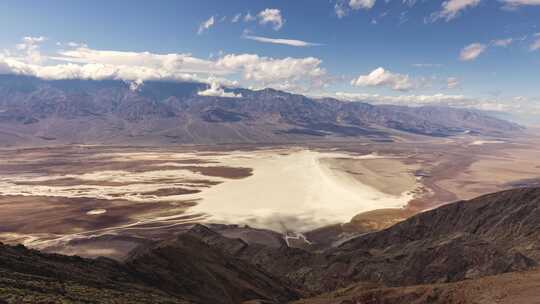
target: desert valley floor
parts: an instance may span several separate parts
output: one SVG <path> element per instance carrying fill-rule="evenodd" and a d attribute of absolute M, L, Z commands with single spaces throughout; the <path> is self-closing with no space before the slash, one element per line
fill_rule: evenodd
<path fill-rule="evenodd" d="M 7 243 L 22 243 L 27 246 L 47 251 L 91 257 L 106 256 L 122 260 L 127 252 L 146 240 L 166 237 L 194 223 L 236 224 L 269 229 L 282 233 L 293 239 L 311 235 L 306 242 L 313 242 L 326 227 L 339 227 L 339 232 L 361 233 L 386 227 L 416 213 L 447 203 L 509 188 L 540 184 L 540 159 L 536 156 L 540 140 L 528 133 L 524 138 L 500 139 L 469 137 L 433 139 L 394 143 L 359 142 L 301 145 L 258 146 L 246 145 L 189 146 L 158 148 L 150 147 L 72 146 L 2 149 L 0 156 L 0 241 Z"/>

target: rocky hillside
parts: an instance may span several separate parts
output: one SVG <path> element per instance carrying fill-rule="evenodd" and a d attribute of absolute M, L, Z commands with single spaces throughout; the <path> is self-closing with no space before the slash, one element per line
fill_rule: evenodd
<path fill-rule="evenodd" d="M 187 303 L 241 303 L 248 300 L 264 300 L 270 303 L 283 303 L 289 300 L 299 298 L 299 293 L 279 278 L 273 277 L 259 268 L 231 256 L 207 245 L 189 234 L 183 234 L 177 238 L 159 243 L 149 248 L 140 248 L 126 264 L 103 258 L 94 260 L 51 254 L 45 254 L 19 246 L 0 245 L 0 303 Z"/>
<path fill-rule="evenodd" d="M 0 141 L 4 146 L 29 143 L 44 144 L 81 143 L 148 144 L 152 143 L 169 144 L 196 143 L 265 143 L 362 138 L 388 141 L 393 135 L 409 133 L 430 136 L 449 136 L 467 133 L 501 136 L 522 130 L 519 126 L 487 115 L 477 111 L 437 107 L 412 108 L 392 106 L 378 106 L 357 102 L 344 102 L 333 99 L 316 99 L 269 89 L 258 91 L 235 89 L 238 98 L 222 98 L 197 95 L 208 85 L 197 83 L 146 82 L 135 90 L 131 90 L 129 84 L 119 81 L 62 80 L 48 81 L 24 76 L 0 75 Z"/>
<path fill-rule="evenodd" d="M 114 298 L 134 303 L 239 303 L 256 300 L 260 303 L 284 303 L 304 298 L 301 303 L 394 303 L 398 300 L 413 303 L 471 303 L 464 290 L 474 295 L 474 288 L 484 288 L 493 282 L 502 285 L 521 280 L 521 276 L 537 276 L 535 270 L 540 260 L 540 188 L 524 188 L 487 195 L 470 201 L 459 202 L 422 213 L 382 231 L 362 235 L 338 246 L 320 251 L 312 251 L 289 247 L 283 242 L 257 241 L 254 233 L 249 237 L 229 238 L 207 227 L 198 225 L 170 240 L 142 246 L 135 250 L 126 262 L 122 264 L 105 259 L 89 260 L 80 258 L 43 254 L 20 247 L 0 246 L 0 298 L 9 303 L 19 303 L 29 299 L 46 299 L 53 302 L 63 300 L 76 302 L 84 298 L 89 303 L 106 303 Z M 521 295 L 532 295 L 522 289 Z M 520 293 L 515 287 L 512 292 Z"/>

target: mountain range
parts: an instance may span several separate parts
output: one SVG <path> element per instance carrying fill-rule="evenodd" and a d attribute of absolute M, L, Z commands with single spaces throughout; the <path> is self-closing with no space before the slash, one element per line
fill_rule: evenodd
<path fill-rule="evenodd" d="M 244 89 L 231 89 L 227 91 L 238 97 L 222 97 L 202 96 L 197 93 L 208 89 L 208 85 L 202 83 L 146 82 L 135 88 L 128 83 L 114 80 L 45 80 L 26 76 L 0 75 L 0 141 L 3 146 L 26 144 L 60 144 L 81 143 L 104 144 L 196 144 L 231 143 L 277 143 L 322 140 L 338 140 L 360 138 L 381 141 L 392 141 L 395 136 L 414 135 L 443 137 L 464 134 L 503 136 L 522 130 L 519 125 L 496 118 L 476 110 L 430 106 L 412 107 L 385 105 L 372 105 L 367 103 L 342 101 L 330 98 L 313 98 L 270 89 L 256 91 Z"/>
<path fill-rule="evenodd" d="M 43 253 L 20 246 L 0 245 L 0 303 L 214 303 L 218 304 L 255 303 L 374 303 L 525 303 L 540 296 L 540 273 L 537 269 L 540 257 L 540 188 L 522 188 L 487 195 L 468 201 L 461 201 L 419 214 L 384 230 L 365 234 L 323 250 L 312 250 L 288 247 L 284 240 L 270 243 L 258 242 L 255 237 L 233 238 L 227 237 L 206 226 L 197 225 L 173 238 L 140 246 L 122 263 L 104 258 L 90 259 Z"/>

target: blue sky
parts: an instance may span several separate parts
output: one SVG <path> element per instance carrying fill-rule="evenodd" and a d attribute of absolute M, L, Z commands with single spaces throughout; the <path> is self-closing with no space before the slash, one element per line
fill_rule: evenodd
<path fill-rule="evenodd" d="M 267 86 L 314 95 L 327 95 L 372 102 L 413 104 L 438 103 L 506 111 L 540 111 L 540 27 L 540 0 L 382 0 L 196 1 L 88 1 L 66 0 L 46 1 L 2 0 L 0 7 L 0 72 L 28 74 L 46 78 L 117 78 L 142 84 L 145 80 L 164 79 L 182 81 L 191 79 L 213 83 L 215 88 L 206 94 L 224 95 L 222 87 L 231 85 L 258 88 Z"/>

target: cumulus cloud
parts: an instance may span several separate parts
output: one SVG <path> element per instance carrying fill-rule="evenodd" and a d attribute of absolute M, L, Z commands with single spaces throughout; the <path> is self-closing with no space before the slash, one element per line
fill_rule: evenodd
<path fill-rule="evenodd" d="M 147 52 L 131 52 L 121 51 L 99 50 L 92 49 L 85 47 L 70 50 L 59 51 L 59 56 L 53 56 L 52 59 L 59 61 L 63 61 L 73 63 L 96 64 L 130 67 L 144 67 L 149 69 L 160 70 L 164 73 L 176 71 L 181 71 L 184 73 L 201 73 L 223 75 L 228 73 L 228 71 L 217 69 L 212 61 L 194 57 L 189 54 L 158 54 Z"/>
<path fill-rule="evenodd" d="M 259 23 L 263 25 L 267 24 L 271 24 L 274 30 L 276 30 L 276 31 L 281 29 L 284 23 L 284 19 L 282 18 L 281 11 L 278 9 L 273 8 L 275 9 L 266 8 L 266 9 L 262 11 L 257 15 L 259 19 Z"/>
<path fill-rule="evenodd" d="M 201 23 L 199 26 L 197 33 L 200 35 L 205 31 L 212 27 L 215 23 L 215 19 L 214 16 L 211 16 L 209 19 Z"/>
<path fill-rule="evenodd" d="M 33 37 L 29 36 L 25 36 L 27 37 L 23 37 L 21 43 L 17 44 L 16 49 L 25 53 L 25 60 L 29 62 L 36 63 L 40 63 L 44 60 L 42 56 L 41 57 L 40 46 L 41 43 L 47 40 L 47 38 L 42 36 Z"/>
<path fill-rule="evenodd" d="M 201 91 L 200 90 L 197 94 L 200 96 L 211 96 L 215 97 L 232 98 L 240 98 L 243 96 L 240 94 L 236 94 L 233 92 L 225 92 L 223 88 L 221 87 L 220 83 L 216 81 L 212 81 L 208 89 Z"/>
<path fill-rule="evenodd" d="M 300 91 L 323 86 L 327 71 L 321 67 L 322 61 L 314 57 L 296 58 L 289 57 L 281 58 L 262 57 L 256 54 L 231 54 L 212 59 L 203 59 L 195 57 L 190 54 L 159 54 L 148 52 L 135 52 L 91 49 L 85 46 L 71 49 L 61 49 L 49 55 L 42 55 L 44 60 L 38 63 L 26 59 L 26 49 L 16 48 L 14 53 L 6 52 L 0 54 L 0 73 L 26 75 L 49 79 L 91 79 L 95 80 L 112 79 L 134 82 L 134 88 L 138 87 L 143 81 L 156 80 L 179 81 L 193 81 L 209 83 L 217 82 L 223 86 L 234 86 L 259 87 L 270 86 L 276 88 Z M 236 80 L 229 79 L 241 79 L 241 83 Z"/>
<path fill-rule="evenodd" d="M 12 70 L 8 63 L 6 61 L 5 55 L 0 53 L 0 74 L 8 74 L 12 73 Z"/>
<path fill-rule="evenodd" d="M 143 83 L 143 80 L 139 79 L 132 81 L 129 86 L 130 90 L 133 91 L 139 91 Z"/>
<path fill-rule="evenodd" d="M 349 6 L 353 9 L 355 10 L 364 9 L 370 9 L 375 5 L 376 1 L 377 0 L 350 0 L 349 2 Z"/>
<path fill-rule="evenodd" d="M 303 47 L 318 46 L 321 44 L 292 39 L 284 39 L 263 37 L 259 36 L 243 35 L 243 38 L 256 41 L 265 43 L 278 44 L 293 46 L 298 47 Z"/>
<path fill-rule="evenodd" d="M 336 3 L 334 5 L 334 11 L 336 15 L 340 19 L 348 15 L 351 10 L 369 10 L 375 6 L 377 0 L 336 0 Z M 409 1 L 415 1 L 413 0 L 404 0 L 403 3 L 409 5 Z M 376 23 L 375 19 L 371 20 Z"/>
<path fill-rule="evenodd" d="M 294 58 L 288 57 L 279 59 L 267 57 L 261 57 L 255 54 L 229 54 L 221 58 L 217 61 L 216 66 L 222 69 L 239 71 L 245 80 L 257 82 L 264 85 L 277 85 L 285 83 L 289 84 L 293 83 L 297 84 L 301 82 L 315 83 L 327 73 L 321 66 L 322 60 L 313 57 L 301 58 Z"/>
<path fill-rule="evenodd" d="M 441 10 L 432 14 L 430 18 L 432 22 L 436 21 L 440 19 L 445 19 L 447 22 L 457 17 L 464 10 L 478 6 L 482 0 L 449 0 L 442 3 Z"/>
<path fill-rule="evenodd" d="M 477 59 L 480 55 L 486 51 L 486 45 L 479 43 L 474 43 L 465 47 L 461 50 L 460 55 L 459 57 L 461 61 L 471 61 Z"/>
<path fill-rule="evenodd" d="M 79 64 L 69 63 L 43 66 L 41 65 L 29 64 L 8 58 L 4 60 L 3 64 L 8 66 L 8 73 L 33 76 L 45 79 L 89 79 L 94 80 L 113 79 L 140 82 L 150 80 L 192 81 L 197 81 L 206 82 L 206 80 L 195 74 L 191 74 L 173 70 L 163 70 L 142 66 L 126 66 L 98 64 Z"/>
<path fill-rule="evenodd" d="M 394 90 L 405 91 L 412 89 L 414 85 L 409 76 L 407 75 L 395 73 L 388 71 L 381 67 L 379 67 L 371 72 L 367 75 L 362 75 L 356 78 L 351 81 L 351 85 L 356 86 L 388 86 Z"/>

